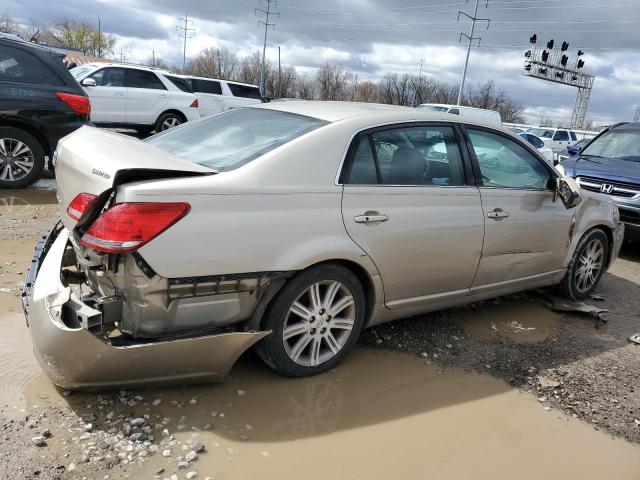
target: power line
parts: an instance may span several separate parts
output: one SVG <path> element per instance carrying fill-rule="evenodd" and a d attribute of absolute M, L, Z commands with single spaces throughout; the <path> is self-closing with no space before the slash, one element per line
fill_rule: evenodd
<path fill-rule="evenodd" d="M 279 16 L 279 13 L 271 11 L 271 5 L 277 6 L 277 0 L 264 0 L 266 3 L 266 10 L 259 8 L 255 8 L 254 14 L 260 13 L 264 14 L 264 20 L 258 20 L 258 24 L 264 24 L 264 39 L 260 73 L 260 92 L 261 96 L 265 96 L 265 60 L 268 28 L 270 27 L 275 28 L 275 23 L 269 23 L 270 16 Z M 263 0 L 260 0 L 261 5 Z"/>
<path fill-rule="evenodd" d="M 463 37 L 467 38 L 467 50 L 465 62 L 463 70 L 462 77 L 457 100 L 457 105 L 461 105 L 462 97 L 465 83 L 469 60 L 471 48 L 474 41 L 481 43 L 481 37 L 474 37 L 476 22 L 487 22 L 487 29 L 488 29 L 491 21 L 490 19 L 480 18 L 477 15 L 480 0 L 475 0 L 474 14 L 471 16 L 463 11 L 459 11 L 458 16 L 458 20 L 460 20 L 460 15 L 463 15 L 472 21 L 469 35 L 462 33 L 460 35 L 460 41 Z M 488 8 L 489 0 L 486 0 L 485 8 Z"/>
<path fill-rule="evenodd" d="M 186 51 L 187 39 L 188 39 L 193 37 L 192 33 L 196 30 L 189 25 L 193 25 L 193 21 L 188 19 L 188 10 L 187 10 L 184 18 L 181 16 L 179 20 L 183 25 L 176 26 L 176 31 L 183 33 L 178 33 L 179 38 L 183 38 L 183 52 L 182 73 L 185 74 L 186 55 Z"/>

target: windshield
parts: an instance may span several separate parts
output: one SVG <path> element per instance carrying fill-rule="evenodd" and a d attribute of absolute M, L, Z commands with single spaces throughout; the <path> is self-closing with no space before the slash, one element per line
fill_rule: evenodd
<path fill-rule="evenodd" d="M 69 70 L 69 71 L 73 76 L 76 80 L 78 80 L 86 74 L 92 70 L 92 67 L 84 66 L 78 66 Z"/>
<path fill-rule="evenodd" d="M 252 108 L 242 108 L 208 117 L 196 122 L 187 123 L 182 126 L 151 137 L 145 141 L 156 147 L 204 166 L 220 171 L 235 169 L 302 135 L 320 127 L 328 123 L 321 120 L 294 114 L 266 109 Z"/>
<path fill-rule="evenodd" d="M 554 130 L 548 129 L 539 128 L 537 129 L 529 129 L 528 132 L 540 138 L 552 138 L 554 134 Z"/>
<path fill-rule="evenodd" d="M 581 155 L 586 156 L 592 156 L 640 162 L 640 131 L 617 131 L 613 130 L 603 134 L 592 142 L 582 151 Z"/>

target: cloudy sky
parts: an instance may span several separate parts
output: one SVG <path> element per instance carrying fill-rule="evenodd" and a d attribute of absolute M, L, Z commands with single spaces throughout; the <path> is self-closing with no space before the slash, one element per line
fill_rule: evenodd
<path fill-rule="evenodd" d="M 531 34 L 536 32 L 541 40 L 569 41 L 569 54 L 584 49 L 587 70 L 597 76 L 587 117 L 602 123 L 631 120 L 640 99 L 640 0 L 489 0 L 488 4 L 483 0 L 477 16 L 491 19 L 489 30 L 480 22 L 476 34 L 482 37 L 482 47 L 472 49 L 467 85 L 474 86 L 489 79 L 525 107 L 529 122 L 536 123 L 541 116 L 568 123 L 576 96 L 574 88 L 522 76 L 523 58 Z M 466 49 L 458 43 L 461 30 L 468 33 L 469 24 L 462 19 L 457 23 L 458 9 L 473 14 L 474 0 L 388 0 L 279 0 L 274 9 L 281 14 L 271 20 L 277 25 L 269 32 L 267 56 L 277 62 L 277 45 L 281 47 L 282 63 L 295 65 L 301 72 L 311 72 L 326 61 L 343 64 L 357 73 L 359 79 L 376 79 L 388 72 L 417 74 L 424 58 L 423 74 L 454 83 L 459 83 Z M 243 56 L 261 48 L 264 30 L 257 22 L 255 7 L 267 8 L 260 0 L 56 0 L 0 0 L 0 9 L 21 23 L 52 22 L 63 16 L 97 24 L 98 16 L 104 30 L 117 36 L 117 47 L 130 61 L 142 61 L 154 53 L 172 64 L 181 64 L 182 46 L 175 27 L 187 10 L 196 30 L 187 45 L 187 57 L 206 47 L 225 47 Z"/>

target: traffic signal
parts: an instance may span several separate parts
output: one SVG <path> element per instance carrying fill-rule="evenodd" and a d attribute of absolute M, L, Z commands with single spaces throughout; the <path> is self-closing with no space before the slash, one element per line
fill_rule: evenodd
<path fill-rule="evenodd" d="M 561 65 L 565 67 L 567 66 L 568 60 L 568 56 L 566 55 L 562 55 L 561 60 Z"/>
<path fill-rule="evenodd" d="M 561 48 L 561 52 L 562 50 L 563 52 L 567 50 L 568 50 L 569 46 L 569 43 L 565 41 L 562 44 Z"/>
<path fill-rule="evenodd" d="M 579 68 L 579 69 L 584 67 L 585 62 L 581 59 L 579 59 L 577 63 L 577 68 Z"/>
<path fill-rule="evenodd" d="M 542 60 L 543 62 L 547 62 L 549 56 L 549 52 L 545 50 L 542 53 Z"/>
<path fill-rule="evenodd" d="M 552 39 L 547 42 L 547 48 L 549 49 L 553 49 L 554 45 L 554 40 Z"/>
<path fill-rule="evenodd" d="M 534 45 L 536 44 L 537 40 L 537 36 L 538 35 L 534 34 L 530 37 L 530 43 Z"/>

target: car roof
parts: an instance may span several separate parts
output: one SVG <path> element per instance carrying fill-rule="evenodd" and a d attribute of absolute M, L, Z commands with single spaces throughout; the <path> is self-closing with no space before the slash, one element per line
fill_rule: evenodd
<path fill-rule="evenodd" d="M 251 84 L 230 80 L 228 80 L 210 77 L 205 77 L 193 75 L 181 75 L 177 74 L 176 76 L 183 78 L 189 78 L 201 80 L 205 80 L 223 82 L 230 84 L 234 84 L 251 87 L 260 88 L 256 85 Z"/>
<path fill-rule="evenodd" d="M 407 121 L 436 121 L 466 123 L 496 128 L 495 124 L 488 122 L 463 120 L 457 115 L 425 109 L 384 104 L 334 101 L 301 101 L 273 102 L 254 105 L 247 108 L 261 108 L 274 110 L 307 116 L 330 122 L 334 122 L 358 117 L 375 116 L 378 123 L 388 121 L 392 123 Z"/>
<path fill-rule="evenodd" d="M 126 68 L 157 72 L 158 73 L 174 75 L 172 73 L 155 67 L 150 67 L 142 65 L 137 65 L 124 63 L 110 62 L 91 62 L 79 66 L 92 68 L 115 67 Z"/>

